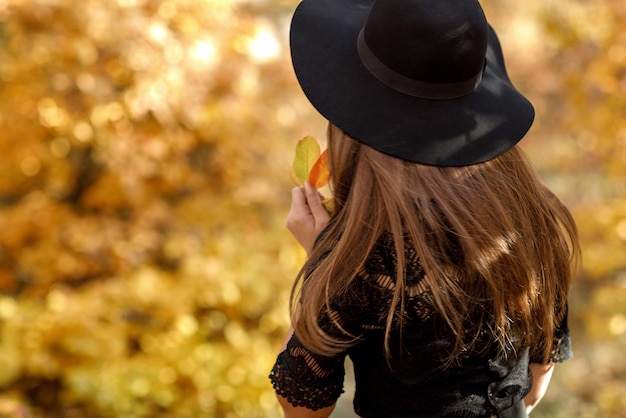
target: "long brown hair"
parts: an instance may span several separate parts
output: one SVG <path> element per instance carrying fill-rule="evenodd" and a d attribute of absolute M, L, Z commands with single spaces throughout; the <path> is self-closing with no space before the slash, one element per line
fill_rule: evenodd
<path fill-rule="evenodd" d="M 474 348 L 479 335 L 488 331 L 502 354 L 531 345 L 548 360 L 552 347 L 552 334 L 565 312 L 573 265 L 579 254 L 576 226 L 567 208 L 540 180 L 518 147 L 488 162 L 464 167 L 439 167 L 413 163 L 386 155 L 354 140 L 333 125 L 329 125 L 328 134 L 329 157 L 335 208 L 327 228 L 318 240 L 298 277 L 292 293 L 292 310 L 298 304 L 298 319 L 295 324 L 295 333 L 309 349 L 324 354 L 336 353 L 356 343 L 358 336 L 334 337 L 325 333 L 318 324 L 321 313 L 329 309 L 330 301 L 349 288 L 383 234 L 391 234 L 397 261 L 394 292 L 387 316 L 385 346 L 388 353 L 389 337 L 395 321 L 402 317 L 405 293 L 405 245 L 412 245 L 419 256 L 425 275 L 424 279 L 432 294 L 434 307 L 457 339 L 447 361 L 452 361 Z M 462 261 L 452 259 L 448 250 L 452 233 L 462 254 Z M 479 314 L 484 320 L 468 332 L 467 317 L 475 317 L 477 309 L 490 310 Z M 488 307 L 481 306 L 477 301 L 489 301 Z"/>

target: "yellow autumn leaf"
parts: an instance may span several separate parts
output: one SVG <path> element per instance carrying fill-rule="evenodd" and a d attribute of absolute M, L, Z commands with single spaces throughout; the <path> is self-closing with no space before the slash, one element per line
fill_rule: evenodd
<path fill-rule="evenodd" d="M 320 157 L 320 147 L 318 142 L 313 136 L 306 136 L 297 143 L 295 157 L 293 163 L 293 171 L 297 180 L 296 181 L 300 184 L 308 180 L 310 171 Z"/>

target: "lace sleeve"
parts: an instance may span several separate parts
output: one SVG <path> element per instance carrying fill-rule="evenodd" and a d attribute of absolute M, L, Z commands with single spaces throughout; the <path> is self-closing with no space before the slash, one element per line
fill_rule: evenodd
<path fill-rule="evenodd" d="M 314 410 L 333 405 L 343 392 L 344 361 L 348 348 L 342 353 L 332 357 L 315 354 L 306 348 L 294 334 L 287 344 L 287 348 L 278 357 L 269 377 L 277 394 L 285 398 L 291 405 L 304 407 Z M 318 325 L 330 336 L 359 344 L 370 330 L 385 329 L 379 325 L 385 323 L 388 303 L 392 292 L 387 282 L 391 282 L 391 277 L 362 270 L 343 292 L 337 295 L 329 302 L 329 310 L 322 313 Z M 374 262 L 367 263 L 381 269 L 385 267 L 382 256 L 372 256 Z M 378 246 L 377 253 L 386 251 L 386 247 Z M 383 282 L 382 286 L 377 281 Z"/>
<path fill-rule="evenodd" d="M 285 351 L 280 353 L 269 377 L 277 394 L 287 399 L 290 404 L 297 407 L 305 407 L 312 410 L 316 410 L 333 405 L 343 391 L 344 367 L 344 356 L 326 357 L 315 354 L 307 350 L 294 335 L 289 342 Z"/>
<path fill-rule="evenodd" d="M 553 340 L 553 347 L 548 361 L 558 363 L 563 362 L 573 357 L 570 335 L 570 331 L 568 323 L 568 309 L 566 306 L 566 312 L 560 324 L 555 329 Z M 546 363 L 542 356 L 535 352 L 531 354 L 530 363 Z"/>
<path fill-rule="evenodd" d="M 556 336 L 551 354 L 550 361 L 557 363 L 563 362 L 573 357 L 569 327 L 564 329 L 559 329 Z"/>
<path fill-rule="evenodd" d="M 334 404 L 343 392 L 344 362 L 348 348 L 342 353 L 332 356 L 319 355 L 307 349 L 294 334 L 288 343 L 286 350 L 280 353 L 269 377 L 277 394 L 285 398 L 291 405 L 316 410 Z M 318 323 L 325 333 L 340 340 L 352 341 L 356 345 L 370 324 L 377 324 L 379 308 L 382 299 L 378 293 L 374 293 L 367 281 L 359 274 L 347 289 L 329 302 L 329 310 L 322 313 Z"/>

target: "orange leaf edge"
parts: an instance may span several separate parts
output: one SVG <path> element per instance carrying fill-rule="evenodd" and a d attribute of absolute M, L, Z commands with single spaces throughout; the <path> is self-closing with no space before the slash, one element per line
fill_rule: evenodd
<path fill-rule="evenodd" d="M 311 169 L 309 176 L 309 183 L 318 189 L 326 185 L 329 181 L 330 177 L 330 173 L 328 165 L 328 154 L 326 149 L 320 155 L 316 161 Z"/>

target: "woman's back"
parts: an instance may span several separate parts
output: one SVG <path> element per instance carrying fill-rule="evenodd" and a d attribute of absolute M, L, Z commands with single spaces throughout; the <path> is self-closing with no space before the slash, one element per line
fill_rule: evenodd
<path fill-rule="evenodd" d="M 480 166 L 445 168 L 418 166 L 379 153 L 347 138 L 335 127 L 329 127 L 329 148 L 335 180 L 335 213 L 314 246 L 303 272 L 295 334 L 271 375 L 282 396 L 309 408 L 326 407 L 341 393 L 344 356 L 349 355 L 354 365 L 356 380 L 355 411 L 363 417 L 484 417 L 508 408 L 520 401 L 532 387 L 527 364 L 566 361 L 571 355 L 566 307 L 572 257 L 577 254 L 575 226 L 565 207 L 539 182 L 519 150 L 515 148 L 505 155 Z M 292 385 L 294 369 L 313 384 L 308 389 Z"/>

